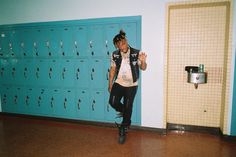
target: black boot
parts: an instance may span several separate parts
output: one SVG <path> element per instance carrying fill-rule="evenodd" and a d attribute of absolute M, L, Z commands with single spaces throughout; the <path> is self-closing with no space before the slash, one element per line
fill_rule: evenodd
<path fill-rule="evenodd" d="M 119 144 L 124 144 L 126 139 L 126 127 L 122 125 L 120 125 L 119 130 Z"/>
<path fill-rule="evenodd" d="M 119 139 L 118 140 L 119 144 L 124 144 L 125 143 L 126 135 L 127 128 L 123 125 L 122 124 L 118 124 L 116 123 L 117 128 L 118 126 L 119 134 Z"/>

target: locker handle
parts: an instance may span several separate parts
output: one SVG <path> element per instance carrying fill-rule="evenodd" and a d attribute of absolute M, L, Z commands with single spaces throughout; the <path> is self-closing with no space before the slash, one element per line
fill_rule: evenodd
<path fill-rule="evenodd" d="M 26 100 L 25 101 L 27 106 L 29 106 L 29 96 L 26 96 Z"/>
<path fill-rule="evenodd" d="M 64 80 L 65 78 L 65 76 L 66 68 L 63 68 L 62 77 Z"/>
<path fill-rule="evenodd" d="M 93 67 L 92 69 L 91 76 L 91 80 L 93 80 L 94 79 L 93 74 L 95 71 Z"/>
<path fill-rule="evenodd" d="M 17 100 L 18 98 L 16 94 L 14 97 L 14 103 L 17 104 Z"/>
<path fill-rule="evenodd" d="M 80 98 L 78 101 L 78 110 L 80 110 L 80 106 L 81 100 Z"/>
<path fill-rule="evenodd" d="M 52 105 L 50 105 L 52 109 L 54 105 L 53 104 L 54 98 L 52 96 L 51 100 L 50 104 Z"/>
<path fill-rule="evenodd" d="M 77 74 L 76 75 L 78 81 L 79 77 L 80 69 L 78 67 L 77 72 Z"/>
<path fill-rule="evenodd" d="M 27 68 L 25 68 L 24 71 L 24 78 L 27 78 L 27 73 L 26 75 L 27 71 Z"/>
<path fill-rule="evenodd" d="M 107 104 L 107 112 L 109 112 L 110 111 L 109 106 L 109 104 Z"/>
<path fill-rule="evenodd" d="M 92 111 L 96 110 L 95 109 L 95 102 L 96 104 L 95 100 L 93 100 L 92 107 Z"/>
<path fill-rule="evenodd" d="M 37 68 L 36 74 L 36 78 L 39 78 L 39 68 Z"/>
<path fill-rule="evenodd" d="M 51 80 L 52 76 L 52 68 L 50 68 L 49 71 L 49 77 Z"/>
<path fill-rule="evenodd" d="M 37 102 L 38 104 L 39 107 L 41 102 L 41 97 L 39 95 L 38 100 Z"/>
<path fill-rule="evenodd" d="M 15 68 L 12 68 L 12 77 L 15 77 Z"/>
<path fill-rule="evenodd" d="M 67 99 L 65 97 L 64 102 L 64 109 L 66 109 L 66 107 Z"/>
<path fill-rule="evenodd" d="M 89 43 L 90 48 L 92 48 L 93 47 L 92 42 L 91 40 Z"/>

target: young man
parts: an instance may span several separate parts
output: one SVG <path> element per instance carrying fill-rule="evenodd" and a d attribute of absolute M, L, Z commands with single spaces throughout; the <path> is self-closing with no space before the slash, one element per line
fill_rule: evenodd
<path fill-rule="evenodd" d="M 113 39 L 114 46 L 118 49 L 112 53 L 111 64 L 109 75 L 109 89 L 110 95 L 109 102 L 112 107 L 119 113 L 120 117 L 123 117 L 123 120 L 119 128 L 120 136 L 125 136 L 125 129 L 131 125 L 131 120 L 133 104 L 134 99 L 137 91 L 138 85 L 139 73 L 139 69 L 146 70 L 147 66 L 146 59 L 147 55 L 145 53 L 135 49 L 129 46 L 127 41 L 125 32 L 121 30 L 119 34 L 116 35 Z M 123 103 L 120 101 L 123 97 Z M 119 141 L 122 143 L 125 141 Z"/>

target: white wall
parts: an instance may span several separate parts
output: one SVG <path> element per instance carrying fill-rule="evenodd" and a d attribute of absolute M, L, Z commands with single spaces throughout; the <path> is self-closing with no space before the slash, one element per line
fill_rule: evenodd
<path fill-rule="evenodd" d="M 150 127 L 163 128 L 164 108 L 163 94 L 164 78 L 164 57 L 165 35 L 165 27 L 166 3 L 170 1 L 181 1 L 179 0 L 0 0 L 0 24 L 6 24 L 23 23 L 34 22 L 57 21 L 63 20 L 84 19 L 93 18 L 110 17 L 125 16 L 142 15 L 142 50 L 148 54 L 147 63 L 148 61 L 148 69 L 143 73 L 142 78 L 142 126 Z"/>

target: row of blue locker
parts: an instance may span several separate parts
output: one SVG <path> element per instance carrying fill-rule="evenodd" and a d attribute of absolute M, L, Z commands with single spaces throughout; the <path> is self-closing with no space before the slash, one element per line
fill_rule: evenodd
<path fill-rule="evenodd" d="M 121 29 L 126 30 L 127 36 L 131 38 L 129 41 L 132 46 L 136 47 L 136 34 L 137 28 L 136 23 L 129 23 L 121 24 L 117 23 L 117 24 L 96 25 L 80 26 L 59 26 L 43 27 L 21 28 L 4 30 L 0 30 L 1 35 L 0 40 L 0 57 L 6 57 L 4 58 L 13 57 L 91 57 L 109 57 L 111 53 L 115 50 L 112 39 L 119 31 Z"/>
<path fill-rule="evenodd" d="M 105 88 L 108 83 L 109 70 L 110 64 L 110 60 L 102 59 L 55 59 L 57 60 L 51 59 L 0 59 L 0 81 L 2 85 L 20 85 L 43 86 L 56 86 L 86 88 L 90 87 L 97 88 Z"/>
<path fill-rule="evenodd" d="M 91 91 L 86 89 L 79 89 L 59 88 L 55 89 L 43 88 L 35 88 L 19 87 L 1 86 L 1 104 L 3 112 L 31 115 L 45 116 L 52 117 L 58 117 L 63 118 L 85 120 L 114 122 L 116 114 L 114 110 L 108 103 L 108 92 L 101 90 L 95 90 Z M 135 123 L 137 122 L 136 113 L 136 107 L 134 107 L 134 113 L 131 120 Z"/>

